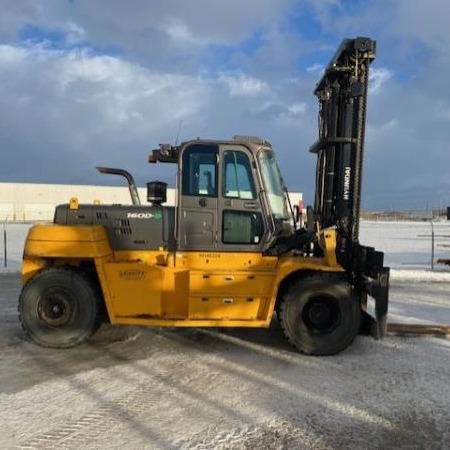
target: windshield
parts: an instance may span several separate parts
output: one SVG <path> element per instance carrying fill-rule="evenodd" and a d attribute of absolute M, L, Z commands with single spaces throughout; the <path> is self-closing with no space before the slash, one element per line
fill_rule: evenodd
<path fill-rule="evenodd" d="M 267 194 L 271 210 L 275 219 L 285 219 L 289 217 L 285 194 L 284 193 L 284 187 L 282 178 L 273 152 L 268 150 L 261 150 L 258 155 L 258 159 L 264 184 Z"/>

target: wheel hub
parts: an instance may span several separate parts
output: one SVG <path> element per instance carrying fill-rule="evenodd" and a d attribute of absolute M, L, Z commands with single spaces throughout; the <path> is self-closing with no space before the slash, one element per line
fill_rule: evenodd
<path fill-rule="evenodd" d="M 69 297 L 61 292 L 48 292 L 42 296 L 38 303 L 37 307 L 39 318 L 49 325 L 56 327 L 65 325 L 70 320 L 72 313 L 72 304 Z"/>
<path fill-rule="evenodd" d="M 332 298 L 326 297 L 315 297 L 308 302 L 303 311 L 303 319 L 308 328 L 315 332 L 322 333 L 328 333 L 334 330 L 340 321 L 340 315 L 338 306 Z"/>

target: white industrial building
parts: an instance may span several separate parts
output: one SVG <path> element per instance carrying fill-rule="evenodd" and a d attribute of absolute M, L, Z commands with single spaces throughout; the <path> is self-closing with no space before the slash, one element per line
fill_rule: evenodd
<path fill-rule="evenodd" d="M 0 183 L 0 222 L 42 221 L 53 221 L 54 210 L 56 205 L 69 202 L 70 198 L 77 197 L 80 203 L 90 203 L 99 202 L 105 204 L 131 204 L 131 198 L 127 186 L 103 186 L 81 185 L 43 184 L 19 183 Z M 175 205 L 175 189 L 169 188 L 167 194 L 167 204 Z M 302 199 L 302 193 L 291 193 L 290 196 L 292 204 L 298 204 Z M 142 204 L 146 204 L 146 188 L 138 188 Z"/>

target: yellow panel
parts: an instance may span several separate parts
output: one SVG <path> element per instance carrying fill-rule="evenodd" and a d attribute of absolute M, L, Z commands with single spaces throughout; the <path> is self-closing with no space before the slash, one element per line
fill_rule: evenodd
<path fill-rule="evenodd" d="M 220 320 L 229 319 L 252 320 L 256 319 L 261 299 L 257 298 L 209 297 L 194 297 L 190 299 L 189 308 L 189 319 L 209 319 Z"/>
<path fill-rule="evenodd" d="M 115 261 L 120 262 L 127 262 L 136 261 L 143 262 L 151 266 L 155 265 L 160 266 L 173 266 L 172 262 L 173 258 L 171 254 L 165 250 L 120 250 L 118 251 L 114 251 L 114 257 Z"/>
<path fill-rule="evenodd" d="M 109 296 L 115 316 L 155 316 L 160 317 L 162 312 L 161 302 L 163 285 L 163 269 L 157 266 L 150 266 L 140 263 L 105 263 L 103 267 Z"/>
<path fill-rule="evenodd" d="M 35 275 L 38 272 L 44 268 L 48 265 L 48 261 L 44 259 L 33 258 L 29 259 L 30 258 L 24 258 L 22 262 L 22 284 L 25 285 L 29 279 Z"/>
<path fill-rule="evenodd" d="M 246 272 L 239 272 L 231 270 L 229 271 L 211 272 L 191 271 L 191 295 L 198 295 L 208 294 L 213 295 L 229 295 L 252 296 L 258 296 L 267 295 L 275 275 L 252 271 Z"/>
<path fill-rule="evenodd" d="M 278 261 L 278 257 L 272 257 L 264 256 L 260 253 L 221 252 L 177 252 L 175 266 L 207 271 L 208 270 L 225 270 L 228 268 L 233 268 L 233 270 L 270 271 L 275 270 Z"/>
<path fill-rule="evenodd" d="M 331 266 L 337 265 L 336 252 L 336 230 L 333 226 L 325 229 L 321 230 L 319 237 L 319 242 L 321 246 L 324 251 L 324 258 L 327 264 Z"/>
<path fill-rule="evenodd" d="M 112 252 L 110 248 L 107 236 L 104 228 L 100 226 L 69 226 L 50 224 L 39 224 L 33 226 L 29 231 L 24 251 L 24 255 L 29 256 L 46 258 L 51 257 L 73 258 L 82 257 L 89 257 L 94 258 L 108 255 Z"/>
<path fill-rule="evenodd" d="M 162 315 L 167 318 L 187 318 L 188 314 L 189 284 L 189 270 L 181 269 L 174 269 L 170 267 L 163 267 L 164 278 L 162 296 Z"/>
<path fill-rule="evenodd" d="M 106 281 L 104 287 L 112 308 L 115 320 L 118 316 L 135 316 L 166 317 L 172 319 L 185 319 L 188 315 L 189 281 L 189 270 L 175 269 L 171 267 L 153 265 L 151 266 L 141 262 L 108 262 L 102 265 Z"/>
<path fill-rule="evenodd" d="M 238 327 L 261 328 L 268 328 L 270 325 L 270 321 L 262 320 L 242 320 L 236 319 L 214 320 L 208 319 L 176 320 L 152 318 L 132 317 L 120 317 L 113 323 L 117 324 L 140 325 L 163 327 Z"/>
<path fill-rule="evenodd" d="M 98 241 L 107 238 L 104 227 L 91 225 L 77 225 L 73 226 L 53 224 L 50 223 L 46 224 L 37 224 L 31 227 L 28 234 L 28 239 L 34 240 L 57 241 Z"/>

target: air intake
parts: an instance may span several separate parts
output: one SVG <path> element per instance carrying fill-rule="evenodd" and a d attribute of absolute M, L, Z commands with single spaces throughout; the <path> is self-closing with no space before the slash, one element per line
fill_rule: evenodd
<path fill-rule="evenodd" d="M 160 205 L 166 202 L 167 198 L 167 183 L 156 181 L 147 183 L 147 201 L 153 204 Z"/>

